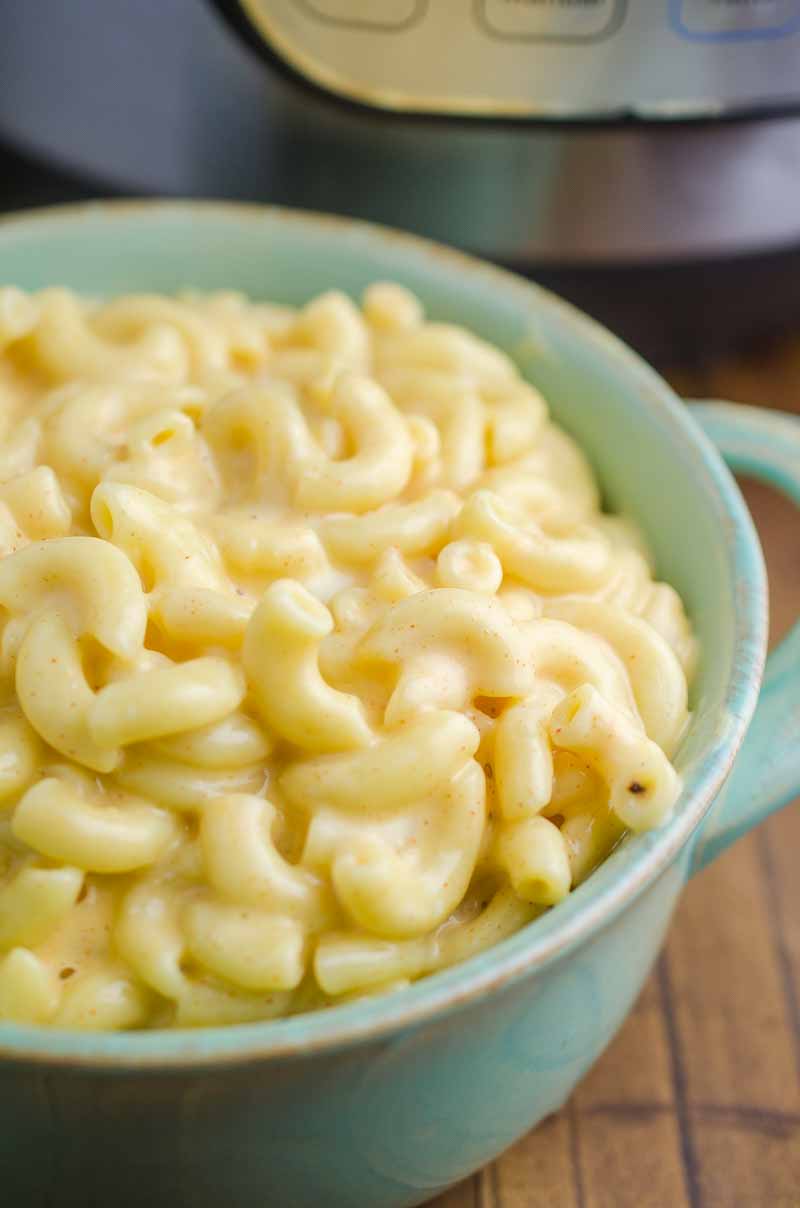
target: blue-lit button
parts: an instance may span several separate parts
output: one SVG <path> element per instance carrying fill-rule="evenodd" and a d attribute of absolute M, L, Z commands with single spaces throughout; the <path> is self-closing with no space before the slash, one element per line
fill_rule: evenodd
<path fill-rule="evenodd" d="M 800 32 L 800 0 L 670 0 L 672 24 L 678 33 L 692 40 L 715 41 L 732 41 L 774 39 L 789 36 Z"/>

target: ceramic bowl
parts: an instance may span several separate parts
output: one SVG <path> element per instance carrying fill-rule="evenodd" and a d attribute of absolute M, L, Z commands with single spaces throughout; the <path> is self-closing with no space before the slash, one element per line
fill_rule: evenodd
<path fill-rule="evenodd" d="M 220 1029 L 99 1035 L 0 1024 L 0 1185 L 15 1208 L 63 1204 L 259 1208 L 397 1208 L 422 1202 L 487 1162 L 566 1099 L 624 1021 L 660 949 L 675 904 L 686 880 L 731 841 L 800 790 L 800 634 L 792 634 L 764 666 L 767 626 L 765 570 L 753 524 L 723 458 L 784 488 L 800 503 L 800 423 L 788 417 L 717 403 L 688 409 L 646 364 L 595 323 L 528 282 L 427 242 L 345 220 L 263 208 L 213 204 L 92 204 L 7 219 L 0 223 L 0 280 L 33 289 L 57 282 L 91 294 L 225 287 L 296 304 L 333 285 L 357 295 L 373 279 L 397 279 L 417 291 L 434 317 L 466 324 L 506 350 L 547 397 L 555 417 L 581 442 L 597 470 L 607 503 L 638 518 L 656 555 L 659 575 L 675 585 L 685 600 L 703 651 L 692 697 L 693 721 L 676 760 L 686 786 L 670 823 L 626 842 L 562 904 L 493 949 L 392 995 L 283 1020 Z"/>

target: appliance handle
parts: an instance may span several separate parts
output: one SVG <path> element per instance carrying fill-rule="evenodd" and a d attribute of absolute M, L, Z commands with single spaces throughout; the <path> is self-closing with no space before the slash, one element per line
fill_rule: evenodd
<path fill-rule="evenodd" d="M 734 765 L 721 806 L 702 827 L 693 852 L 692 872 L 700 871 L 735 840 L 800 794 L 800 621 L 769 655 L 757 709 Z M 691 414 L 717 446 L 731 469 L 776 487 L 800 507 L 800 418 L 780 412 L 719 401 L 691 402 Z"/>

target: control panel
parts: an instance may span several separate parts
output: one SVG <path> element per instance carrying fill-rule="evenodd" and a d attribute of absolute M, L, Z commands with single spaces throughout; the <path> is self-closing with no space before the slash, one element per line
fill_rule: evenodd
<path fill-rule="evenodd" d="M 371 106 L 405 112 L 540 118 L 570 118 L 632 115 L 664 119 L 800 107 L 800 0 L 238 0 L 243 12 L 269 48 L 311 82 L 339 96 Z"/>

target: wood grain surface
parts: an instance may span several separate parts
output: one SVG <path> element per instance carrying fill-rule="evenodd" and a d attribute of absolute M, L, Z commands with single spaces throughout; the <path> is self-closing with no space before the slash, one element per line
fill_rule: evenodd
<path fill-rule="evenodd" d="M 488 1168 L 430 1204 L 434 1208 L 800 1208 L 800 812 L 797 801 L 740 842 L 687 887 L 657 967 L 620 1034 L 559 1114 L 550 1117 Z M 685 396 L 724 398 L 800 412 L 800 344 L 694 374 L 669 375 Z M 800 521 L 793 507 L 767 488 L 748 482 L 744 491 L 758 523 L 770 571 L 773 642 L 785 631 L 800 610 Z"/>

